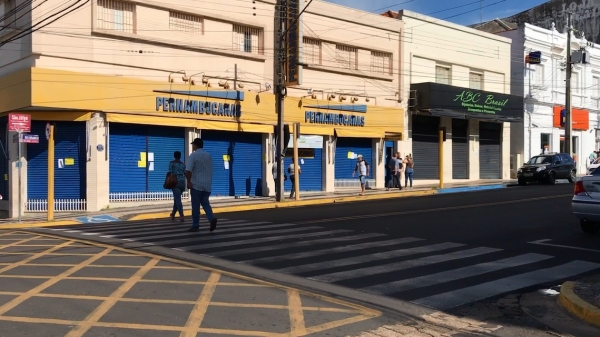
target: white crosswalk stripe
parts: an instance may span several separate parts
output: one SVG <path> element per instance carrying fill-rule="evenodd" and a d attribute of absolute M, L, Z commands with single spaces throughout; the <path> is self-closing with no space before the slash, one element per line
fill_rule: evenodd
<path fill-rule="evenodd" d="M 209 232 L 207 223 L 203 222 L 199 233 L 186 232 L 189 223 L 174 222 L 167 219 L 135 222 L 116 222 L 104 224 L 93 224 L 67 228 L 46 228 L 50 230 L 82 235 L 89 239 L 96 237 L 135 242 L 148 246 L 165 246 L 175 250 L 226 259 L 275 271 L 302 276 L 322 282 L 336 283 L 371 293 L 403 299 L 438 310 L 445 310 L 528 287 L 551 282 L 555 282 L 600 269 L 600 264 L 582 261 L 561 260 L 554 256 L 530 253 L 515 254 L 498 248 L 473 246 L 461 243 L 441 242 L 415 237 L 392 237 L 379 233 L 361 233 L 347 229 L 316 226 L 305 226 L 292 223 L 274 223 L 267 221 L 253 221 L 220 219 L 216 232 Z"/>

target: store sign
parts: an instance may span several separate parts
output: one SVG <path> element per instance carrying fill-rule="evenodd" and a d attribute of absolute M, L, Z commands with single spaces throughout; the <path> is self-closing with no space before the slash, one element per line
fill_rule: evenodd
<path fill-rule="evenodd" d="M 300 135 L 298 138 L 297 142 L 298 144 L 298 148 L 311 149 L 319 148 L 319 149 L 323 148 L 323 136 L 314 136 Z M 289 143 L 288 144 L 288 148 L 293 148 L 293 139 L 290 139 Z"/>
<path fill-rule="evenodd" d="M 240 104 L 221 103 L 210 101 L 179 99 L 164 97 L 156 97 L 156 111 L 199 114 L 229 117 L 241 117 L 242 112 Z"/>
<path fill-rule="evenodd" d="M 513 120 L 522 119 L 524 112 L 524 101 L 522 96 L 504 94 L 460 87 L 430 82 L 425 83 L 411 84 L 411 90 L 416 91 L 416 109 L 421 111 L 434 110 L 443 110 L 460 114 L 470 114 L 471 116 L 481 114 L 490 115 L 500 117 L 509 118 Z"/>
<path fill-rule="evenodd" d="M 504 107 L 509 102 L 509 98 L 497 100 L 493 93 L 484 94 L 478 91 L 470 91 L 464 90 L 455 96 L 454 102 L 459 102 L 463 108 L 470 112 L 494 114 L 501 112 Z"/>
<path fill-rule="evenodd" d="M 338 125 L 342 126 L 365 127 L 365 116 L 357 116 L 348 114 L 328 113 L 317 112 L 309 111 L 305 111 L 305 122 L 313 124 Z"/>

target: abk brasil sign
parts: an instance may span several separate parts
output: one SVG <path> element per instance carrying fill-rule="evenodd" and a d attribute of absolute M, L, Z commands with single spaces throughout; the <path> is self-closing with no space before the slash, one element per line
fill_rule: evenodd
<path fill-rule="evenodd" d="M 236 117 L 241 117 L 242 112 L 241 105 L 237 104 L 224 103 L 220 103 L 208 101 L 169 98 L 165 97 L 156 97 L 156 111 L 173 112 L 183 113 L 204 114 L 217 116 Z"/>
<path fill-rule="evenodd" d="M 330 113 L 326 113 L 310 111 L 305 111 L 305 122 L 308 123 L 314 124 L 337 125 L 344 126 L 365 127 L 365 116 L 357 116 L 348 114 Z"/>
<path fill-rule="evenodd" d="M 416 105 L 417 110 L 432 110 L 437 109 L 450 110 L 459 113 L 494 115 L 513 119 L 518 118 L 523 118 L 524 109 L 523 111 L 524 102 L 522 96 L 511 95 L 466 88 L 436 83 L 430 82 L 425 83 L 411 84 L 411 90 L 416 91 L 417 100 Z"/>

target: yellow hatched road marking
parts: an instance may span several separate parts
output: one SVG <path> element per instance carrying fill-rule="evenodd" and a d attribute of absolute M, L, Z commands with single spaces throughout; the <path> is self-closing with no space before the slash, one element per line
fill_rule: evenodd
<path fill-rule="evenodd" d="M 200 326 L 203 320 L 219 280 L 221 275 L 215 272 L 212 272 L 209 277 L 193 309 L 191 312 L 185 325 L 186 329 L 180 333 L 180 337 L 195 337 Z"/>

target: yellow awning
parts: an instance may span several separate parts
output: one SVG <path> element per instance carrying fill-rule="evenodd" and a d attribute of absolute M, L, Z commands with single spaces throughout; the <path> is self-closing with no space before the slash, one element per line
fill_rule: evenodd
<path fill-rule="evenodd" d="M 51 111 L 17 111 L 14 113 L 25 114 L 30 115 L 32 120 L 53 121 L 87 121 L 91 119 L 91 112 L 79 112 L 81 111 L 74 112 L 68 111 L 70 112 L 59 111 L 61 112 Z M 0 114 L 3 117 L 9 114 L 6 112 Z"/>
<path fill-rule="evenodd" d="M 344 129 L 343 129 L 337 128 L 335 130 L 337 137 L 358 138 L 372 138 L 379 139 L 384 138 L 385 132 L 381 130 L 369 128 Z"/>
<path fill-rule="evenodd" d="M 271 125 L 242 123 L 228 122 L 215 121 L 201 120 L 199 128 L 207 130 L 237 131 L 243 132 L 264 133 L 273 133 L 273 126 Z"/>
<path fill-rule="evenodd" d="M 324 136 L 333 135 L 334 131 L 334 129 L 330 127 L 307 126 L 306 126 L 302 125 L 300 127 L 300 133 L 304 135 L 319 135 Z M 293 128 L 290 128 L 291 133 L 293 134 Z"/>
<path fill-rule="evenodd" d="M 181 127 L 200 128 L 200 121 L 192 119 L 170 118 L 166 117 L 152 116 L 140 115 L 136 115 L 113 113 L 107 113 L 107 122 L 126 123 L 131 124 L 154 125 L 164 126 Z"/>

